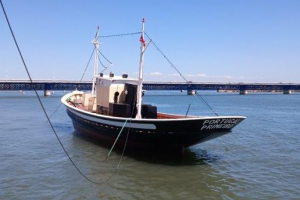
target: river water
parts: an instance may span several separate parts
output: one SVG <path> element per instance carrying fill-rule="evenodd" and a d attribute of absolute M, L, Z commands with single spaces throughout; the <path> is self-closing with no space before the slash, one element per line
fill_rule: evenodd
<path fill-rule="evenodd" d="M 74 131 L 70 118 L 66 114 L 65 109 L 62 105 L 52 119 L 53 124 L 63 144 L 78 167 L 89 178 L 102 184 L 93 184 L 85 180 L 74 168 L 62 150 L 45 117 L 33 92 L 22 94 L 18 92 L 0 92 L 0 199 L 135 199 L 300 199 L 300 94 L 285 95 L 281 94 L 260 93 L 245 95 L 233 93 L 200 92 L 219 115 L 247 115 L 247 119 L 237 126 L 232 133 L 217 139 L 193 146 L 185 151 L 182 157 L 161 154 L 157 155 L 139 153 L 125 154 L 118 169 L 116 169 L 121 156 L 120 152 L 113 152 L 108 160 L 104 160 L 109 150 L 98 143 Z M 212 115 L 211 111 L 201 103 L 197 97 L 187 95 L 178 91 L 147 91 L 143 102 L 158 106 L 158 111 L 185 114 L 190 103 L 192 105 L 189 114 L 196 115 Z M 60 103 L 62 92 L 56 92 L 49 98 L 41 97 L 47 111 L 50 116 Z"/>

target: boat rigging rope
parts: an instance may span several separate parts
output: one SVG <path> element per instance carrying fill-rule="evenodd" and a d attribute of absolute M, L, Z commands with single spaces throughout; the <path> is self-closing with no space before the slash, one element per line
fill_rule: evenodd
<path fill-rule="evenodd" d="M 52 117 L 58 110 L 62 104 L 61 101 L 59 105 L 60 106 L 58 106 L 54 112 L 53 112 L 49 118 L 50 120 Z"/>
<path fill-rule="evenodd" d="M 90 57 L 84 71 L 80 80 L 80 82 L 82 82 L 85 74 L 89 65 L 90 62 L 95 50 L 95 48 L 94 48 Z M 58 110 L 62 104 L 61 101 L 59 105 L 51 115 L 49 118 L 50 119 L 53 117 L 51 116 L 55 116 L 54 115 Z"/>
<path fill-rule="evenodd" d="M 151 38 L 145 31 L 145 35 L 149 38 L 147 39 L 151 40 L 153 44 L 156 48 L 164 57 L 171 66 L 171 67 L 175 69 L 180 76 L 188 83 L 189 82 L 184 76 L 177 68 L 169 59 L 155 43 Z M 209 108 L 210 108 L 213 113 L 217 116 L 219 116 L 214 110 L 202 96 L 203 95 L 200 95 L 197 91 L 196 89 L 196 96 Z"/>
<path fill-rule="evenodd" d="M 116 37 L 131 36 L 143 33 L 141 32 L 134 32 L 132 33 L 118 34 L 112 35 L 100 36 L 100 38 L 105 38 Z"/>
<path fill-rule="evenodd" d="M 113 63 L 107 59 L 99 49 L 97 49 L 98 51 L 106 61 L 112 65 Z"/>
<path fill-rule="evenodd" d="M 102 51 L 101 53 L 99 49 L 96 50 L 100 53 L 100 55 L 110 64 L 107 66 L 105 66 L 100 59 L 100 57 L 98 57 L 98 60 L 101 65 L 104 69 L 99 73 L 101 73 L 108 69 L 112 64 L 113 66 L 113 63 L 108 60 L 102 53 Z"/>
<path fill-rule="evenodd" d="M 99 57 L 98 56 L 98 60 L 100 64 L 104 69 L 105 70 L 110 66 L 107 67 L 103 64 Z"/>
<path fill-rule="evenodd" d="M 92 57 L 94 53 L 96 48 L 94 47 L 89 59 L 86 66 L 84 71 L 80 80 L 80 82 L 82 82 L 85 74 L 86 74 L 87 69 L 90 63 Z M 99 57 L 98 58 L 98 59 L 100 63 L 104 69 L 100 72 L 103 72 L 109 68 L 107 67 L 109 67 L 113 64 L 102 54 L 104 53 L 101 53 L 98 49 L 98 51 L 103 57 L 105 59 L 109 62 L 109 66 L 106 67 L 101 61 Z M 53 115 L 57 112 L 59 108 L 62 104 L 61 102 L 59 105 L 49 118 L 51 119 Z"/>
<path fill-rule="evenodd" d="M 101 72 L 101 73 L 108 69 L 113 63 L 106 58 L 103 53 L 98 50 L 100 49 L 98 49 L 95 47 L 94 47 L 89 59 L 86 66 L 84 71 L 80 80 L 80 82 L 82 82 L 85 74 L 86 74 L 87 69 L 89 65 L 93 55 L 95 51 L 96 48 L 97 50 L 101 55 L 109 64 L 107 67 L 101 62 L 100 57 L 98 57 L 98 60 L 101 65 L 104 69 Z M 52 117 L 58 110 L 62 104 L 61 102 L 58 107 L 56 109 L 51 115 L 49 118 L 51 119 Z"/>
<path fill-rule="evenodd" d="M 39 95 L 38 94 L 37 90 L 33 87 L 41 107 L 49 123 L 51 128 L 57 139 L 64 152 L 72 164 L 79 173 L 80 174 L 88 181 L 95 184 L 102 184 L 107 182 L 109 180 L 106 180 L 102 182 L 97 182 L 90 179 L 86 176 L 81 171 L 76 165 L 66 150 L 57 134 L 51 121 L 47 113 Z M 4 14 L 12 36 L 23 64 L 25 68 L 27 74 L 30 81 L 30 84 L 33 85 L 33 82 L 30 74 L 24 59 L 18 44 L 16 40 L 15 36 L 10 23 L 4 7 L 2 0 L 0 0 L 1 6 Z"/>
<path fill-rule="evenodd" d="M 81 83 L 83 79 L 88 67 L 92 57 L 94 53 L 96 48 L 94 47 L 91 55 L 86 66 L 82 76 L 80 80 Z"/>

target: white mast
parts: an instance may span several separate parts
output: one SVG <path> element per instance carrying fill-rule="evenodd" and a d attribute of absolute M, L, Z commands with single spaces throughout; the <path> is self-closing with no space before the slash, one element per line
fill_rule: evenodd
<path fill-rule="evenodd" d="M 144 58 L 145 45 L 144 34 L 144 25 L 145 21 L 143 18 L 142 25 L 142 34 L 140 39 L 141 43 L 140 63 L 139 66 L 139 79 L 137 91 L 137 102 L 136 106 L 137 108 L 137 112 L 136 119 L 140 119 L 142 118 L 141 115 L 142 97 L 142 92 L 143 80 L 143 76 Z"/>
<path fill-rule="evenodd" d="M 92 40 L 93 45 L 94 43 L 95 48 L 95 52 L 94 69 L 94 74 L 93 78 L 92 91 L 92 96 L 96 96 L 95 91 L 96 76 L 98 71 L 98 64 L 99 50 L 99 46 L 100 44 L 98 40 L 99 36 L 99 27 L 98 25 L 97 30 L 94 40 Z"/>

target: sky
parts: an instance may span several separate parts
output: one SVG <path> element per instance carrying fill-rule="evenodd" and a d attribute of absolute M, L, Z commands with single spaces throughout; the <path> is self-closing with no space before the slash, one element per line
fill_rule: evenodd
<path fill-rule="evenodd" d="M 19 45 L 33 79 L 80 80 L 93 49 L 91 42 L 96 32 L 96 27 L 100 25 L 100 36 L 137 32 L 141 31 L 142 18 L 146 19 L 145 28 L 146 32 L 183 75 L 190 81 L 205 82 L 286 83 L 300 83 L 300 0 L 191 0 L 185 1 L 163 0 L 111 0 L 107 1 L 101 0 L 80 1 L 76 0 L 25 0 L 2 0 Z M 140 35 L 133 35 L 125 37 L 101 38 L 100 50 L 113 64 L 106 72 L 112 72 L 116 74 L 127 73 L 131 76 L 137 76 L 139 64 L 140 44 Z M 0 79 L 28 79 L 1 9 L 0 14 Z M 154 81 L 184 81 L 151 43 L 145 52 L 145 80 Z M 93 62 L 91 62 L 85 76 L 85 80 L 91 80 L 93 72 Z M 100 58 L 104 65 L 108 64 L 101 56 Z"/>

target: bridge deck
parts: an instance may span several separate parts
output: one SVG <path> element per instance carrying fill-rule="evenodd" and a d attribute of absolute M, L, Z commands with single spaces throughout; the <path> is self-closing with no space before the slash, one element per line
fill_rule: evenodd
<path fill-rule="evenodd" d="M 247 90 L 266 91 L 300 90 L 300 83 L 291 83 L 287 84 L 279 83 L 212 83 L 190 82 L 149 82 L 145 81 L 143 85 L 143 89 L 148 90 L 236 90 L 243 91 Z M 16 90 L 72 90 L 78 89 L 79 90 L 91 90 L 92 85 L 92 81 L 83 81 L 59 80 L 55 81 L 51 80 L 34 80 L 33 84 L 26 80 L 0 80 L 0 91 Z"/>

